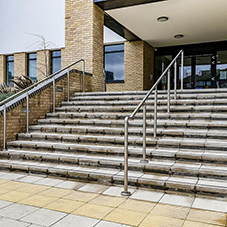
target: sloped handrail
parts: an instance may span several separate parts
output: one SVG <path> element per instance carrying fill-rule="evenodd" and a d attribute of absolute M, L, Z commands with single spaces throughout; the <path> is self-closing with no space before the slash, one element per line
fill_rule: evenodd
<path fill-rule="evenodd" d="M 184 53 L 182 49 L 171 62 L 159 78 L 148 92 L 143 99 L 132 113 L 130 116 L 125 117 L 124 132 L 124 191 L 122 191 L 121 195 L 128 196 L 132 195 L 131 194 L 128 190 L 128 134 L 129 120 L 134 118 L 134 117 L 143 105 L 143 159 L 140 161 L 143 163 L 148 163 L 148 160 L 146 158 L 146 102 L 149 97 L 152 93 L 154 90 L 154 138 L 156 138 L 157 134 L 157 87 L 160 82 L 162 79 L 166 74 L 168 75 L 168 79 L 167 84 L 168 85 L 167 92 L 167 112 L 169 115 L 170 111 L 170 69 L 174 64 L 174 98 L 176 101 L 177 97 L 177 59 L 181 54 L 181 90 L 183 90 L 183 65 Z"/>
<path fill-rule="evenodd" d="M 4 135 L 3 142 L 3 148 L 5 151 L 6 147 L 6 116 L 7 108 L 21 101 L 26 98 L 26 111 L 27 117 L 26 115 L 27 128 L 27 132 L 29 132 L 29 95 L 33 94 L 46 86 L 51 83 L 53 84 L 53 112 L 55 112 L 55 85 L 56 79 L 60 78 L 61 77 L 66 73 L 67 73 L 68 81 L 68 89 L 67 93 L 68 99 L 69 101 L 69 82 L 70 84 L 69 75 L 69 68 L 81 62 L 83 62 L 83 93 L 85 90 L 85 61 L 84 59 L 80 59 L 58 71 L 43 79 L 37 82 L 26 88 L 15 94 L 0 102 L 0 112 L 4 111 L 3 112 L 4 122 L 3 137 Z"/>

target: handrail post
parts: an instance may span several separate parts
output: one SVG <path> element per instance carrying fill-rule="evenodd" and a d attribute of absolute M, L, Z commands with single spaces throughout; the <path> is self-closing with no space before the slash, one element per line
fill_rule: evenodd
<path fill-rule="evenodd" d="M 131 194 L 128 190 L 128 133 L 129 117 L 126 117 L 125 120 L 124 138 L 124 191 L 121 192 L 121 195 L 124 196 L 130 196 Z"/>
<path fill-rule="evenodd" d="M 167 112 L 169 115 L 170 111 L 170 68 L 168 71 L 168 79 L 167 84 L 168 82 L 167 87 L 167 97 L 168 95 L 167 100 Z"/>
<path fill-rule="evenodd" d="M 27 128 L 26 126 L 26 132 L 29 133 L 29 95 L 27 90 L 26 95 L 26 124 Z"/>
<path fill-rule="evenodd" d="M 55 112 L 55 75 L 53 78 L 53 112 Z"/>
<path fill-rule="evenodd" d="M 183 81 L 184 67 L 184 53 L 182 50 L 181 57 L 181 90 L 183 90 Z"/>
<path fill-rule="evenodd" d="M 174 66 L 174 99 L 177 100 L 177 61 L 175 61 Z"/>
<path fill-rule="evenodd" d="M 69 103 L 70 95 L 70 79 L 69 68 L 67 71 L 67 84 L 68 82 L 67 91 L 67 99 Z"/>
<path fill-rule="evenodd" d="M 157 86 L 154 91 L 154 138 L 158 137 L 157 136 Z"/>
<path fill-rule="evenodd" d="M 144 103 L 143 108 L 143 159 L 139 162 L 144 163 L 148 163 L 148 159 L 146 159 L 146 103 Z"/>
<path fill-rule="evenodd" d="M 85 61 L 83 59 L 83 92 L 85 92 Z"/>
<path fill-rule="evenodd" d="M 4 104 L 3 112 L 4 118 L 4 124 L 3 129 L 4 127 L 3 132 L 4 130 L 3 135 L 4 133 L 3 138 L 4 136 L 3 141 L 3 150 L 6 150 L 6 104 Z"/>

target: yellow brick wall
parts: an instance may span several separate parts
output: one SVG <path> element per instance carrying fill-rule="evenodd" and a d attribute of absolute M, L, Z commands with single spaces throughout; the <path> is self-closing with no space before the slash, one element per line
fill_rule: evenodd
<path fill-rule="evenodd" d="M 6 81 L 6 56 L 4 55 L 0 55 L 0 84 L 5 83 Z"/>
<path fill-rule="evenodd" d="M 29 108 L 31 108 L 31 111 L 29 115 L 29 124 L 32 125 L 37 124 L 37 119 L 44 118 L 46 113 L 52 111 L 53 107 L 52 101 L 53 99 L 53 85 L 44 90 L 40 93 L 29 99 Z M 19 105 L 11 110 L 7 112 L 6 121 L 7 134 L 6 139 L 8 141 L 15 140 L 18 133 L 21 132 L 25 132 L 26 128 L 26 113 L 23 112 L 23 109 L 26 109 L 26 102 L 24 102 Z M 56 106 L 60 106 L 60 103 L 67 100 L 67 76 L 56 83 L 55 98 L 56 96 Z M 73 96 L 75 92 L 79 92 L 82 91 L 82 74 L 75 72 L 70 74 L 70 96 Z M 3 115 L 0 115 L 0 151 L 3 146 Z M 91 91 L 91 76 L 86 75 L 85 82 L 85 91 Z M 58 86 L 63 88 L 63 92 L 56 91 Z"/>
<path fill-rule="evenodd" d="M 63 67 L 64 67 L 80 59 L 84 59 L 86 63 L 85 71 L 93 74 L 92 83 L 92 91 L 103 91 L 103 34 L 104 14 L 101 9 L 94 5 L 93 0 L 65 0 L 65 49 L 63 57 Z M 75 67 L 81 70 L 82 68 L 82 64 Z"/>
<path fill-rule="evenodd" d="M 18 77 L 23 75 L 27 75 L 27 54 L 25 53 L 15 53 L 14 56 L 14 77 Z"/>
<path fill-rule="evenodd" d="M 50 62 L 51 58 L 50 54 L 50 50 L 39 50 L 41 51 L 37 51 L 37 80 L 40 80 L 47 76 L 49 76 L 51 71 L 50 70 L 51 64 Z"/>
<path fill-rule="evenodd" d="M 154 55 L 153 48 L 148 44 L 143 41 L 136 41 L 130 42 L 126 41 L 124 47 L 124 83 L 111 83 L 106 84 L 107 91 L 126 91 L 133 90 L 131 91 L 140 90 L 146 90 L 150 88 L 151 86 L 150 78 L 150 74 L 153 73 L 154 67 Z"/>

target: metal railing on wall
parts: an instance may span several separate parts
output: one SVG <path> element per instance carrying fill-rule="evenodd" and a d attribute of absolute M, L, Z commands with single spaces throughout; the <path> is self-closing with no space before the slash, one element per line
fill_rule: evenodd
<path fill-rule="evenodd" d="M 180 55 L 181 55 L 181 90 L 183 90 L 183 82 L 184 62 L 183 64 L 184 58 L 184 54 L 183 50 L 181 50 L 172 61 L 149 91 L 143 99 L 130 116 L 125 117 L 124 132 L 124 191 L 121 192 L 121 195 L 126 196 L 130 196 L 131 194 L 128 190 L 128 157 L 129 153 L 128 150 L 128 136 L 129 120 L 132 120 L 137 113 L 143 105 L 143 157 L 141 161 L 143 163 L 148 163 L 148 160 L 146 158 L 146 125 L 147 127 L 146 118 L 146 102 L 150 95 L 154 92 L 154 115 L 153 124 L 154 130 L 153 135 L 155 139 L 157 136 L 157 102 L 158 98 L 157 93 L 158 85 L 161 81 L 163 77 L 167 74 L 167 112 L 169 115 L 170 111 L 170 70 L 173 65 L 174 67 L 174 100 L 178 99 L 177 98 L 177 60 Z"/>
<path fill-rule="evenodd" d="M 53 84 L 53 112 L 55 112 L 55 108 L 56 104 L 55 102 L 55 98 L 56 80 L 60 78 L 65 74 L 67 73 L 67 99 L 69 102 L 70 94 L 70 75 L 69 68 L 81 62 L 83 62 L 83 79 L 82 90 L 84 93 L 85 89 L 85 59 L 81 59 L 77 61 L 60 70 L 36 83 L 33 84 L 27 88 L 22 90 L 19 92 L 0 102 L 0 112 L 3 111 L 3 148 L 5 151 L 6 147 L 6 132 L 7 128 L 6 123 L 6 113 L 11 109 L 7 107 L 12 106 L 21 101 L 25 99 L 26 99 L 26 131 L 28 134 L 29 130 L 29 99 L 31 95 L 35 93 L 39 90 L 51 83 Z"/>

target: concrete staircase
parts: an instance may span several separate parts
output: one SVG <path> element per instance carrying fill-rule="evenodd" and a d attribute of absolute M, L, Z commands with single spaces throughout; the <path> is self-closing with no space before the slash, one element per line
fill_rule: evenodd
<path fill-rule="evenodd" d="M 166 114 L 167 104 L 165 91 L 158 91 L 158 139 L 153 139 L 153 94 L 147 103 L 147 156 L 149 160 L 148 164 L 140 163 L 142 156 L 142 111 L 136 115 L 134 120 L 130 121 L 129 134 L 129 184 L 139 187 L 146 187 L 219 196 L 223 197 L 227 196 L 227 89 L 208 90 L 186 90 L 178 93 L 178 98 L 175 102 L 171 94 L 171 114 Z M 20 133 L 16 141 L 8 142 L 7 146 L 8 150 L 0 152 L 0 168 L 15 171 L 22 171 L 54 175 L 61 177 L 74 178 L 81 180 L 113 184 L 123 184 L 124 176 L 124 135 L 124 118 L 134 110 L 147 92 L 100 93 L 77 93 L 67 102 L 63 102 L 61 107 L 57 108 L 55 113 L 47 113 L 46 118 L 38 120 L 38 124 L 30 127 L 30 133 Z"/>

